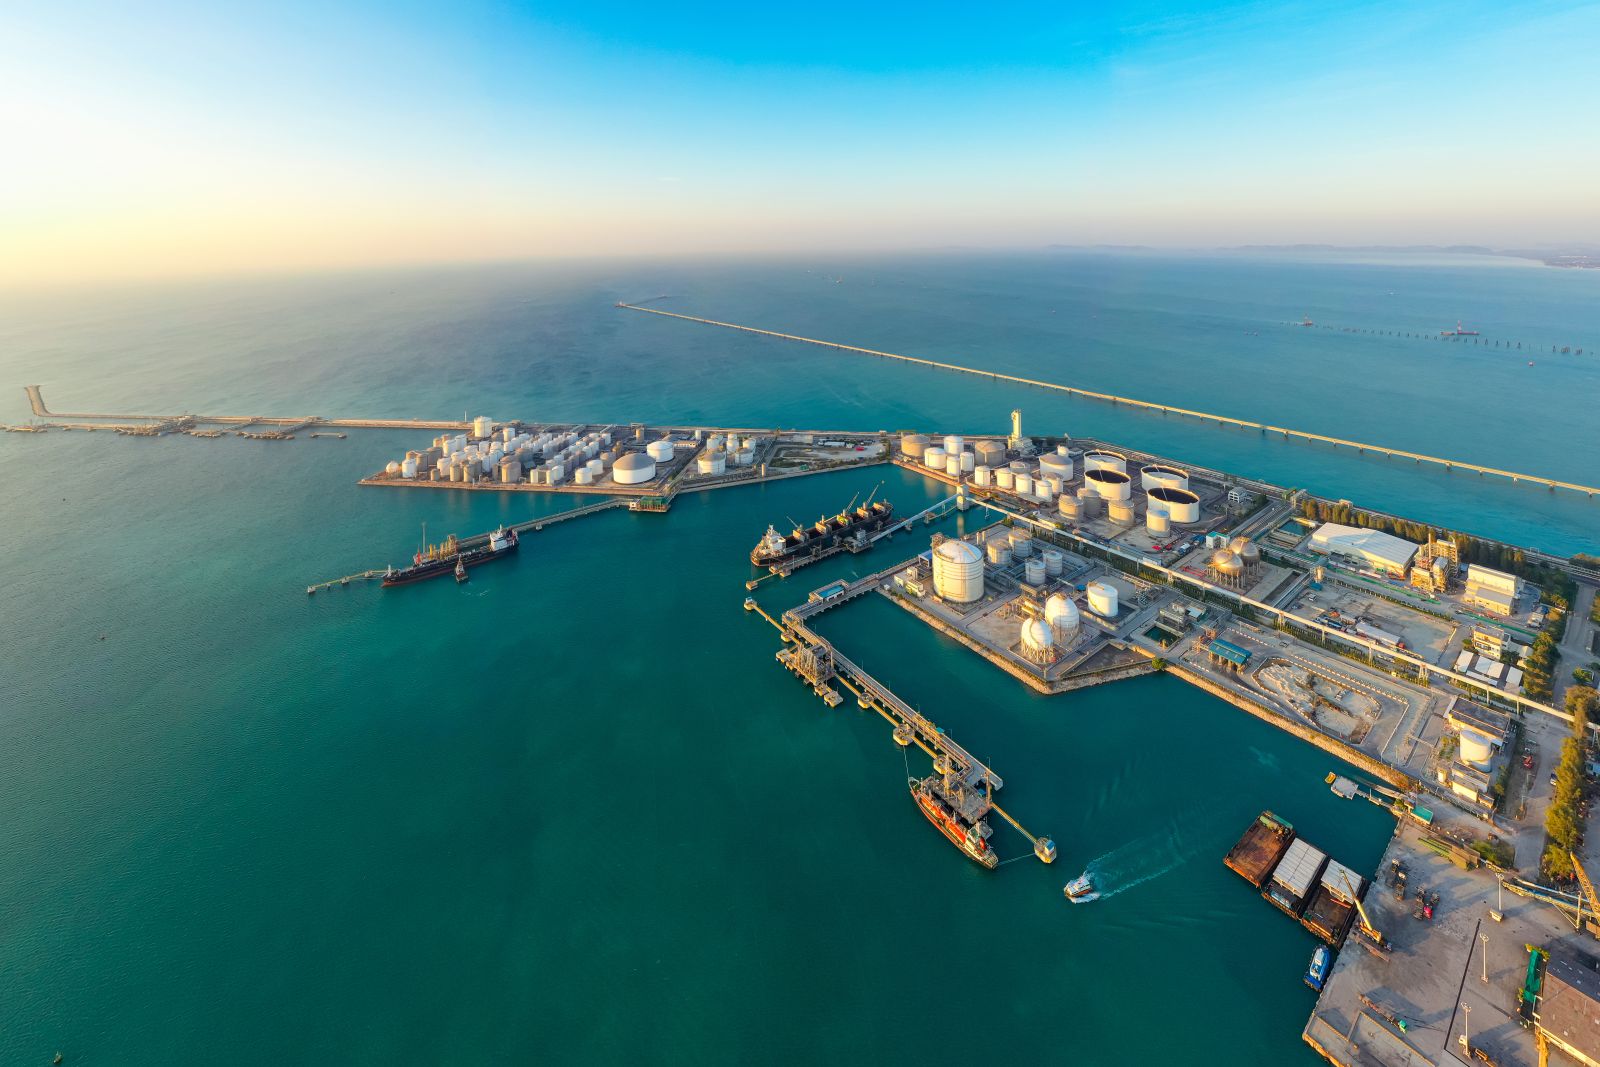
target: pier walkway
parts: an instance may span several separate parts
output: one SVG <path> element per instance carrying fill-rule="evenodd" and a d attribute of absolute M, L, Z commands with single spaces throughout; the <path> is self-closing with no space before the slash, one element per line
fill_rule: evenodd
<path fill-rule="evenodd" d="M 1309 442 L 1353 449 L 1362 454 L 1369 452 L 1397 458 L 1506 478 L 1514 482 L 1525 482 L 1582 493 L 1591 498 L 1600 493 L 1600 488 L 1405 450 L 1169 405 L 940 361 L 877 350 L 619 302 L 620 308 L 748 333 L 898 361 L 1064 393 L 1101 402 L 1193 418 Z"/>

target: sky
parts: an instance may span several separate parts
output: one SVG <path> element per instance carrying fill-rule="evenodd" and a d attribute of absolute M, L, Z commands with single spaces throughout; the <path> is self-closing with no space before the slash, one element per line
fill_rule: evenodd
<path fill-rule="evenodd" d="M 645 4 L 602 0 L 538 3 L 117 2 L 0 0 L 0 285 L 539 257 L 1122 244 L 1192 247 L 1257 243 L 1557 245 L 1600 242 L 1600 3 L 1284 3 L 965 3 Z"/>

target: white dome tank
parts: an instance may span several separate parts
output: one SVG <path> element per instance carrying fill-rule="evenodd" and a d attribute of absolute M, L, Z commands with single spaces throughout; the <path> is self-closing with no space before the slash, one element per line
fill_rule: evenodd
<path fill-rule="evenodd" d="M 976 465 L 975 458 L 972 452 L 968 451 L 962 451 L 960 455 L 959 463 L 961 472 L 970 474 L 974 472 Z"/>
<path fill-rule="evenodd" d="M 594 481 L 594 475 L 585 467 L 577 469 L 574 476 L 574 480 L 577 485 L 591 485 Z"/>
<path fill-rule="evenodd" d="M 604 463 L 600 459 L 596 458 L 588 461 L 585 466 L 591 475 L 597 478 L 603 474 L 605 467 Z"/>
<path fill-rule="evenodd" d="M 1046 571 L 1049 576 L 1056 577 L 1062 575 L 1064 568 L 1064 555 L 1059 549 L 1044 549 L 1041 554 L 1042 560 L 1046 567 Z"/>
<path fill-rule="evenodd" d="M 934 591 L 937 595 L 954 603 L 972 603 L 982 598 L 984 586 L 984 571 L 983 554 L 977 547 L 966 541 L 950 539 L 941 543 L 932 553 Z"/>
<path fill-rule="evenodd" d="M 754 460 L 754 451 L 751 449 L 741 449 L 733 454 L 733 458 L 736 465 L 743 466 L 747 466 L 753 464 Z"/>
<path fill-rule="evenodd" d="M 650 459 L 660 462 L 670 461 L 673 456 L 673 446 L 671 442 L 663 439 L 651 442 L 646 448 L 646 452 Z"/>
<path fill-rule="evenodd" d="M 984 465 L 977 465 L 973 472 L 973 481 L 975 485 L 986 487 L 992 485 L 993 481 L 993 471 L 991 467 Z"/>
<path fill-rule="evenodd" d="M 1030 617 L 1021 624 L 1020 643 L 1024 652 L 1049 653 L 1054 651 L 1054 636 L 1050 626 L 1042 620 Z"/>
<path fill-rule="evenodd" d="M 1481 769 L 1486 769 L 1492 757 L 1492 743 L 1488 737 L 1472 729 L 1463 729 L 1460 733 L 1460 758 L 1465 762 Z"/>
<path fill-rule="evenodd" d="M 1008 537 L 1012 547 L 1013 555 L 1017 558 L 1026 558 L 1031 555 L 1033 546 L 1033 539 L 1030 532 L 1021 528 L 1013 527 L 1010 531 Z"/>
<path fill-rule="evenodd" d="M 943 442 L 944 449 L 947 453 L 954 454 L 958 454 L 964 449 L 964 440 L 962 436 L 958 435 L 949 435 L 944 437 Z"/>
<path fill-rule="evenodd" d="M 1060 455 L 1045 455 L 1039 459 L 1039 471 L 1041 476 L 1049 477 L 1053 476 L 1064 482 L 1072 480 L 1074 473 L 1074 465 L 1070 458 Z"/>
<path fill-rule="evenodd" d="M 961 463 L 960 456 L 956 454 L 947 454 L 944 470 L 946 474 L 957 478 L 961 473 Z"/>
<path fill-rule="evenodd" d="M 402 464 L 397 461 L 391 461 L 386 464 L 385 473 L 392 475 L 401 473 Z"/>
<path fill-rule="evenodd" d="M 1047 569 L 1043 559 L 1037 556 L 1029 558 L 1025 561 L 1024 572 L 1025 579 L 1028 584 L 1036 586 L 1043 584 L 1047 576 Z"/>
<path fill-rule="evenodd" d="M 1146 526 L 1148 531 L 1153 534 L 1168 534 L 1171 530 L 1171 521 L 1165 512 L 1152 506 L 1146 513 Z"/>
<path fill-rule="evenodd" d="M 1060 514 L 1067 519 L 1076 520 L 1080 517 L 1081 511 L 1080 499 L 1070 494 L 1064 493 L 1059 497 L 1058 508 Z"/>
<path fill-rule="evenodd" d="M 638 484 L 650 481 L 656 476 L 656 463 L 648 454 L 634 452 L 621 455 L 612 468 L 612 479 L 619 484 Z M 588 467 L 576 468 L 575 477 L 579 484 L 592 484 L 594 474 L 588 474 L 589 481 L 584 481 L 583 477 L 588 471 Z"/>
<path fill-rule="evenodd" d="M 493 420 L 486 416 L 479 416 L 473 420 L 473 436 L 480 439 L 485 439 L 491 437 L 493 433 Z"/>
<path fill-rule="evenodd" d="M 986 553 L 989 563 L 996 566 L 1005 566 L 1010 564 L 1013 558 L 1010 544 L 1003 537 L 990 540 L 986 544 Z"/>
<path fill-rule="evenodd" d="M 1086 592 L 1089 609 L 1095 614 L 1105 619 L 1114 619 L 1118 611 L 1118 593 L 1116 587 L 1102 580 L 1089 583 Z"/>
<path fill-rule="evenodd" d="M 1076 630 L 1080 623 L 1080 612 L 1075 602 L 1060 592 L 1049 597 L 1045 605 L 1045 620 L 1060 635 Z"/>
<path fill-rule="evenodd" d="M 946 468 L 947 451 L 941 447 L 934 446 L 926 449 L 923 455 L 923 463 L 927 468 L 942 471 Z"/>
<path fill-rule="evenodd" d="M 1135 517 L 1135 512 L 1132 504 L 1126 501 L 1115 501 L 1108 502 L 1108 517 L 1113 523 L 1122 524 L 1133 524 Z"/>
<path fill-rule="evenodd" d="M 1013 490 L 1015 482 L 1015 473 L 1008 467 L 996 469 L 994 475 L 994 484 L 999 488 L 1007 490 Z"/>
<path fill-rule="evenodd" d="M 1005 447 L 1002 442 L 993 440 L 981 440 L 974 443 L 974 449 L 978 463 L 992 467 L 1002 466 L 1005 462 Z"/>
<path fill-rule="evenodd" d="M 697 469 L 700 474 L 709 475 L 718 475 L 726 473 L 726 452 L 718 451 L 704 451 L 697 459 Z"/>
<path fill-rule="evenodd" d="M 912 433 L 902 435 L 900 444 L 902 453 L 909 459 L 921 459 L 929 445 L 929 440 L 925 435 Z"/>
<path fill-rule="evenodd" d="M 1027 474 L 1019 474 L 1015 476 L 1014 483 L 1015 492 L 1019 495 L 1031 495 L 1033 491 L 1033 480 L 1031 476 Z"/>

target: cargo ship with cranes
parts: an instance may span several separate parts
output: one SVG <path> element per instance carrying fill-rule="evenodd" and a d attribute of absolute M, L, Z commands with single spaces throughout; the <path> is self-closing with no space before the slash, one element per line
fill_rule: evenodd
<path fill-rule="evenodd" d="M 459 581 L 465 581 L 467 568 L 498 559 L 515 552 L 518 546 L 517 531 L 500 527 L 490 534 L 484 544 L 466 549 L 453 533 L 438 545 L 426 545 L 414 555 L 412 565 L 398 570 L 391 567 L 384 574 L 381 584 L 386 587 L 408 584 L 453 573 Z"/>
<path fill-rule="evenodd" d="M 875 490 L 860 507 L 853 507 L 854 501 L 838 514 L 821 518 L 809 527 L 796 526 L 788 535 L 781 534 L 771 525 L 750 554 L 752 564 L 759 567 L 784 568 L 844 545 L 846 541 L 860 534 L 879 532 L 892 521 L 893 505 L 885 500 L 872 501 Z"/>

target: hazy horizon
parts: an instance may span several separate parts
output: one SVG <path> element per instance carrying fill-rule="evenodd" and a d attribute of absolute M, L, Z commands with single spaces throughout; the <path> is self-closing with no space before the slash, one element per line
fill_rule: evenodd
<path fill-rule="evenodd" d="M 808 6 L 803 22 L 782 11 L 709 10 L 662 21 L 659 8 L 625 3 L 541 5 L 536 16 L 490 2 L 440 9 L 378 4 L 216 7 L 180 2 L 130 10 L 92 0 L 71 10 L 36 4 L 13 13 L 0 52 L 0 127 L 14 153 L 0 177 L 1 285 L 16 285 L 572 257 L 887 253 L 958 246 L 977 251 L 1101 244 L 1192 250 L 1256 244 L 1561 246 L 1600 243 L 1600 200 L 1592 192 L 1600 145 L 1574 135 L 1591 124 L 1592 103 L 1571 74 L 1600 46 L 1600 7 L 1577 3 L 1352 5 L 1334 13 L 1298 3 L 1219 4 L 1199 13 L 1158 1 L 1101 9 L 1039 5 L 974 20 L 964 8 Z"/>

